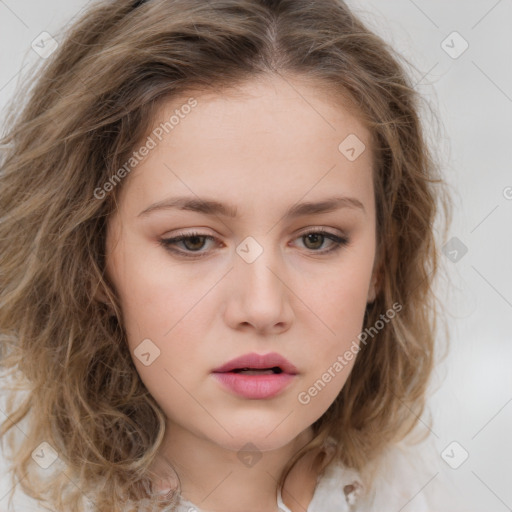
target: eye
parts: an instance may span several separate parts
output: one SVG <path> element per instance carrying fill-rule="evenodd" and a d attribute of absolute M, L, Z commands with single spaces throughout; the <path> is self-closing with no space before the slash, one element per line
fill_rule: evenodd
<path fill-rule="evenodd" d="M 203 234 L 196 232 L 186 234 L 182 234 L 176 237 L 161 239 L 160 244 L 167 250 L 173 253 L 186 258 L 199 258 L 207 256 L 210 251 L 202 251 L 207 240 L 214 241 L 217 239 L 210 235 Z M 349 243 L 349 239 L 343 236 L 339 236 L 323 230 L 311 230 L 299 236 L 297 239 L 304 239 L 306 248 L 313 252 L 321 255 L 338 251 Z M 320 250 L 326 240 L 331 240 L 331 245 L 329 249 Z M 184 250 L 175 248 L 183 243 Z"/>
<path fill-rule="evenodd" d="M 304 239 L 306 247 L 312 250 L 321 254 L 330 253 L 338 250 L 342 247 L 348 244 L 348 239 L 345 237 L 341 237 L 329 232 L 323 231 L 310 231 L 303 234 L 298 238 Z M 320 251 L 316 250 L 322 247 L 326 239 L 332 241 L 331 248 L 326 250 Z"/>
<path fill-rule="evenodd" d="M 200 253 L 200 257 L 206 253 L 199 250 L 205 246 L 205 240 L 215 241 L 214 237 L 209 235 L 193 232 L 194 233 L 185 234 L 175 237 L 161 240 L 160 243 L 168 250 L 175 253 L 181 254 L 187 257 L 199 257 L 195 255 L 191 256 L 185 253 L 188 251 L 194 253 Z M 184 243 L 185 251 L 173 248 L 182 243 Z"/>

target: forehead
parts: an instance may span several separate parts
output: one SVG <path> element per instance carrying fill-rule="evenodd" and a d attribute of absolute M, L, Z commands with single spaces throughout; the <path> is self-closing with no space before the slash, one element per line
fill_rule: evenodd
<path fill-rule="evenodd" d="M 186 94 L 182 94 L 161 104 L 155 120 L 155 126 L 165 123 L 193 97 L 198 102 L 199 108 L 194 108 L 193 112 L 195 120 L 207 129 L 213 124 L 219 128 L 235 127 L 241 137 L 252 131 L 282 136 L 288 134 L 298 137 L 302 135 L 308 138 L 325 135 L 341 136 L 340 130 L 350 130 L 369 142 L 370 133 L 362 121 L 360 113 L 352 100 L 339 90 L 336 94 L 331 85 L 316 80 L 299 77 L 264 76 L 232 87 L 214 91 L 191 90 Z M 193 120 L 186 123 L 192 127 L 197 128 Z M 179 132 L 185 130 L 179 130 L 171 136 L 179 138 Z M 302 120 L 308 124 L 297 124 L 297 120 Z"/>
<path fill-rule="evenodd" d="M 221 197 L 234 204 L 251 199 L 266 197 L 270 201 L 279 197 L 313 200 L 315 195 L 358 194 L 368 199 L 373 188 L 371 135 L 349 105 L 345 106 L 342 98 L 329 96 L 326 90 L 310 82 L 275 77 L 251 81 L 221 92 L 191 91 L 164 103 L 158 109 L 151 135 L 156 144 L 144 161 L 130 174 L 129 181 L 137 185 L 138 193 L 148 201 L 164 199 L 171 192 Z M 195 103 L 193 108 L 185 107 L 192 97 Z"/>

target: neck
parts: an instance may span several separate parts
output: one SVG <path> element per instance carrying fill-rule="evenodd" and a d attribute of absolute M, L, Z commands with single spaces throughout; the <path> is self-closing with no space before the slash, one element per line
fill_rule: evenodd
<path fill-rule="evenodd" d="M 293 455 L 313 438 L 312 428 L 308 428 L 287 444 L 276 449 L 262 452 L 240 452 L 220 445 L 207 438 L 199 437 L 169 421 L 161 451 L 177 472 L 181 483 L 181 494 L 184 499 L 191 502 L 202 511 L 221 512 L 277 512 L 277 496 L 278 482 L 286 464 Z M 288 485 L 289 477 L 283 495 L 283 501 L 292 509 L 301 512 L 306 510 L 313 493 L 317 477 L 309 472 L 311 457 L 307 457 L 307 461 L 300 460 L 289 475 L 298 477 Z"/>

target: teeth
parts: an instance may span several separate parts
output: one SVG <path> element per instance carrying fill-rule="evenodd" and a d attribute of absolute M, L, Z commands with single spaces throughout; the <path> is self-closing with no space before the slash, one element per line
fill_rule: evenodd
<path fill-rule="evenodd" d="M 275 373 L 271 370 L 241 370 L 239 373 L 246 375 L 256 375 L 269 374 L 273 374 Z"/>
<path fill-rule="evenodd" d="M 250 369 L 246 368 L 242 369 L 236 369 L 232 371 L 235 373 L 241 373 L 245 375 L 254 375 L 271 374 L 275 374 L 282 373 L 281 369 L 277 367 L 270 369 Z"/>

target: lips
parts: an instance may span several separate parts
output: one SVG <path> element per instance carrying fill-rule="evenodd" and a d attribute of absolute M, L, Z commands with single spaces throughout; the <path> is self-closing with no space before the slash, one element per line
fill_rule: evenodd
<path fill-rule="evenodd" d="M 297 368 L 289 361 L 279 354 L 274 352 L 269 354 L 261 355 L 254 353 L 246 354 L 234 359 L 215 369 L 212 373 L 237 373 L 249 375 L 276 374 L 284 373 L 292 375 L 296 375 L 298 372 Z"/>
<path fill-rule="evenodd" d="M 215 369 L 212 373 L 214 378 L 229 392 L 245 399 L 256 400 L 263 400 L 272 399 L 285 391 L 296 381 L 298 372 L 297 368 L 281 355 L 276 353 L 262 355 L 251 353 L 234 359 Z"/>

